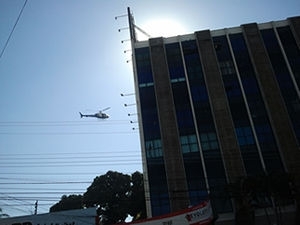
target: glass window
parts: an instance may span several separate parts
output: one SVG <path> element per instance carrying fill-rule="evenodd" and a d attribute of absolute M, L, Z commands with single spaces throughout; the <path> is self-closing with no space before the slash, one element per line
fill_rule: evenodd
<path fill-rule="evenodd" d="M 140 88 L 140 92 L 139 90 L 140 96 L 141 112 L 143 131 L 144 129 L 144 139 L 147 140 L 151 140 L 160 139 L 160 129 L 158 115 L 156 103 L 156 99 L 153 85 L 152 87 L 142 88 Z"/>
<path fill-rule="evenodd" d="M 146 157 L 149 158 L 156 158 L 161 157 L 163 156 L 162 149 L 161 140 L 157 140 L 159 139 L 155 140 L 150 140 L 145 142 L 146 150 Z"/>
<path fill-rule="evenodd" d="M 198 152 L 199 151 L 198 144 L 197 140 L 196 135 L 192 134 L 194 135 L 182 136 L 181 135 L 180 139 L 182 151 L 184 153 Z"/>
<path fill-rule="evenodd" d="M 182 136 L 181 139 L 181 144 L 183 145 L 188 144 L 188 137 L 186 136 Z"/>
<path fill-rule="evenodd" d="M 196 135 L 190 135 L 191 136 L 188 136 L 190 144 L 191 143 L 197 143 L 197 140 Z"/>
<path fill-rule="evenodd" d="M 285 26 L 287 27 L 283 27 L 277 28 L 278 33 L 280 37 L 282 43 L 290 65 L 292 69 L 293 73 L 299 89 L 300 89 L 300 50 L 298 46 L 291 30 L 289 26 Z"/>
<path fill-rule="evenodd" d="M 182 46 L 189 84 L 189 90 L 191 90 L 191 94 L 192 102 L 197 124 L 197 127 L 200 134 L 200 140 L 203 151 L 203 155 L 205 163 L 206 171 L 208 175 L 220 178 L 224 178 L 224 182 L 218 185 L 222 190 L 226 184 L 225 179 L 225 171 L 216 135 L 213 117 L 212 116 L 211 108 L 208 96 L 205 80 L 202 69 L 202 66 L 196 41 L 194 40 L 182 42 Z M 220 198 L 214 197 L 216 193 L 213 182 L 208 181 L 210 188 L 210 196 L 214 203 L 214 207 L 217 212 L 224 212 L 231 209 L 229 197 L 225 201 L 229 203 L 228 207 L 219 205 Z M 192 169 L 189 171 L 194 171 L 196 177 L 199 173 L 200 169 Z M 193 177 L 189 180 L 198 180 Z M 183 155 L 187 157 L 191 153 Z M 199 200 L 199 197 L 194 199 L 195 201 Z M 196 143 L 195 148 L 191 146 L 191 149 L 196 149 Z M 194 155 L 192 160 L 196 160 Z M 192 185 L 189 183 L 192 190 Z M 197 138 L 192 136 L 191 136 L 191 138 Z M 188 165 L 185 164 L 186 169 Z M 200 154 L 196 153 L 199 157 Z M 199 159 L 199 165 L 201 162 Z M 198 178 L 199 180 L 204 178 Z M 204 187 L 201 188 L 203 191 Z M 209 149 L 209 151 L 204 151 Z"/>
<path fill-rule="evenodd" d="M 254 140 L 252 132 L 250 127 L 239 127 L 234 130 L 236 130 L 236 134 L 238 139 L 238 142 L 240 146 L 247 145 L 251 145 L 255 143 Z"/>
<path fill-rule="evenodd" d="M 172 43 L 174 44 L 169 44 L 165 45 L 166 50 L 167 60 L 170 77 L 170 79 L 172 83 L 184 81 L 185 80 L 185 76 L 184 72 L 182 59 L 180 50 L 179 43 Z"/>
<path fill-rule="evenodd" d="M 152 71 L 151 64 L 149 48 L 147 47 L 143 48 L 140 48 L 135 50 L 136 56 L 136 63 L 138 80 L 139 86 L 141 87 L 148 86 L 143 84 L 153 83 Z"/>
<path fill-rule="evenodd" d="M 219 62 L 219 64 L 222 75 L 227 75 L 235 73 L 235 71 L 233 63 L 231 60 L 229 60 L 225 61 Z"/>
<path fill-rule="evenodd" d="M 148 163 L 148 177 L 150 181 L 149 184 L 151 201 L 152 213 L 153 216 L 156 216 L 168 213 L 170 212 L 170 206 L 167 181 L 164 164 L 163 159 L 152 159 L 150 160 L 154 162 L 152 163 Z"/>
<path fill-rule="evenodd" d="M 218 149 L 218 143 L 216 134 L 212 132 L 208 133 L 201 133 L 200 136 L 202 149 L 205 151 L 206 150 L 214 149 Z"/>
<path fill-rule="evenodd" d="M 271 128 L 269 119 L 256 76 L 249 54 L 246 43 L 242 34 L 232 34 L 229 36 L 234 56 L 236 61 L 242 84 L 246 97 L 248 106 L 250 111 L 256 134 L 261 151 L 266 167 L 267 172 L 273 171 L 274 167 L 268 162 L 272 161 L 278 166 L 277 170 L 283 170 L 279 155 L 279 153 L 272 129 Z M 242 130 L 236 129 L 237 134 L 245 136 L 239 136 L 239 142 L 241 150 L 245 156 L 245 159 L 248 158 L 254 160 L 257 155 L 254 150 L 254 148 L 243 144 L 251 143 L 253 138 L 249 136 L 247 130 Z M 256 167 L 251 166 L 249 160 L 243 160 L 248 173 L 253 174 L 257 173 Z M 246 127 L 244 125 L 240 125 L 235 128 Z M 257 163 L 254 165 L 260 165 L 256 159 Z"/>
<path fill-rule="evenodd" d="M 291 121 L 296 135 L 300 144 L 300 138 L 299 134 L 300 130 L 300 111 L 295 111 L 294 108 L 295 101 L 299 102 L 299 98 L 292 79 L 292 75 L 289 71 L 285 61 L 280 47 L 277 38 L 273 29 L 267 29 L 261 31 L 262 36 L 270 59 L 274 70 L 276 79 L 278 84 L 287 109 Z M 284 45 L 287 51 L 287 55 L 291 55 L 288 46 L 292 45 L 285 42 L 290 31 L 283 28 L 278 30 L 283 40 Z M 294 67 L 293 62 L 291 65 L 295 72 L 297 72 L 297 67 Z M 292 44 L 294 41 L 292 36 L 290 36 L 289 40 Z M 298 78 L 295 77 L 296 83 Z M 300 54 L 298 57 L 300 58 Z"/>

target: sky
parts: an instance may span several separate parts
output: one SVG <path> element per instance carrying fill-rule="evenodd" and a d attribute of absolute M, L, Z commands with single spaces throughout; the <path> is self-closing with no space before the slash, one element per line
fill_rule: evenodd
<path fill-rule="evenodd" d="M 0 207 L 4 213 L 14 216 L 34 214 L 34 203 L 38 201 L 37 213 L 46 213 L 52 205 L 58 202 L 62 195 L 83 194 L 96 176 L 102 175 L 110 170 L 128 174 L 138 171 L 142 172 L 141 149 L 140 145 L 134 93 L 133 73 L 128 29 L 127 6 L 131 9 L 137 26 L 141 28 L 153 37 L 160 36 L 173 36 L 207 29 L 214 30 L 254 22 L 260 23 L 280 20 L 300 15 L 300 5 L 298 0 L 148 0 L 26 0 L 0 0 L 0 91 Z M 108 107 L 111 109 L 104 111 L 111 117 L 105 120 L 94 118 L 80 118 L 79 112 L 91 114 Z M 17 23 L 17 19 L 24 4 L 26 4 Z M 138 40 L 144 40 L 145 36 L 138 34 Z"/>

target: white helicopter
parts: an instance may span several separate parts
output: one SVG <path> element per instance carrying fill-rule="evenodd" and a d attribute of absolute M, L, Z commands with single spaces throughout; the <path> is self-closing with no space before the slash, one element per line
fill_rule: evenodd
<path fill-rule="evenodd" d="M 101 119 L 105 119 L 109 118 L 109 115 L 105 113 L 102 112 L 105 111 L 111 108 L 109 107 L 108 107 L 104 109 L 99 111 L 98 113 L 92 114 L 82 114 L 80 111 L 79 113 L 81 117 L 81 118 L 86 117 L 95 117 Z"/>

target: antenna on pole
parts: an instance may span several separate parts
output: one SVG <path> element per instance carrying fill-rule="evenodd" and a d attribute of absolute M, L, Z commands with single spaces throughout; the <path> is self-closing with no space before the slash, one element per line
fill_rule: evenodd
<path fill-rule="evenodd" d="M 130 38 L 129 40 L 133 41 L 131 42 L 135 42 L 137 41 L 137 37 L 136 30 L 138 31 L 149 38 L 151 38 L 151 35 L 150 35 L 145 31 L 139 27 L 135 24 L 133 14 L 131 12 L 129 7 L 127 7 L 127 15 L 124 15 L 116 16 L 115 19 L 116 20 L 121 17 L 123 17 L 127 16 L 128 18 L 129 27 L 127 27 L 119 28 L 118 31 L 121 32 L 121 31 L 129 29 L 130 34 Z M 128 40 L 123 40 L 122 43 L 125 41 L 127 41 Z"/>
<path fill-rule="evenodd" d="M 128 19 L 130 34 L 131 41 L 132 39 L 135 43 L 137 39 L 136 38 L 135 28 L 133 27 L 135 27 L 134 23 L 134 19 L 129 7 L 127 7 Z"/>
<path fill-rule="evenodd" d="M 134 43 L 135 42 L 137 41 L 136 30 L 136 29 L 140 32 L 145 35 L 149 38 L 152 36 L 150 35 L 142 29 L 136 25 L 135 24 L 133 14 L 131 12 L 129 7 L 127 7 L 128 18 L 130 34 L 131 41 L 132 39 Z"/>

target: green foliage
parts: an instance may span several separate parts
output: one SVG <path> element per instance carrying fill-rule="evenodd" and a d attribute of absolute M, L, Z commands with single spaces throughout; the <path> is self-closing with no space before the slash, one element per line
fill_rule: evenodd
<path fill-rule="evenodd" d="M 82 202 L 83 196 L 81 195 L 68 195 L 70 196 L 63 195 L 61 198 L 61 200 L 50 208 L 50 212 L 53 212 L 66 210 L 77 209 L 81 209 L 82 207 Z"/>
<path fill-rule="evenodd" d="M 97 176 L 92 183 L 87 189 L 83 196 L 79 195 L 62 196 L 61 201 L 51 207 L 50 212 L 72 209 L 79 209 L 84 206 L 89 207 L 99 206 L 97 212 L 103 224 L 113 224 L 119 222 L 124 222 L 128 215 L 132 215 L 134 220 L 146 218 L 146 211 L 144 189 L 143 178 L 143 174 L 139 172 L 134 172 L 131 176 L 117 172 L 112 171 L 108 171 L 105 175 Z"/>
<path fill-rule="evenodd" d="M 138 172 L 136 172 L 132 174 L 131 179 L 132 182 L 130 199 L 131 205 L 129 214 L 133 216 L 134 217 L 133 220 L 137 220 L 142 218 L 146 218 L 146 211 L 145 198 L 144 187 L 143 178 L 143 174 Z"/>
<path fill-rule="evenodd" d="M 129 204 L 130 196 L 129 196 L 131 185 L 131 180 L 129 175 L 125 175 L 121 173 L 109 171 L 106 174 L 95 178 L 92 184 L 84 195 L 84 204 L 88 207 L 98 205 L 99 207 L 98 212 L 108 224 L 126 220 Z"/>

